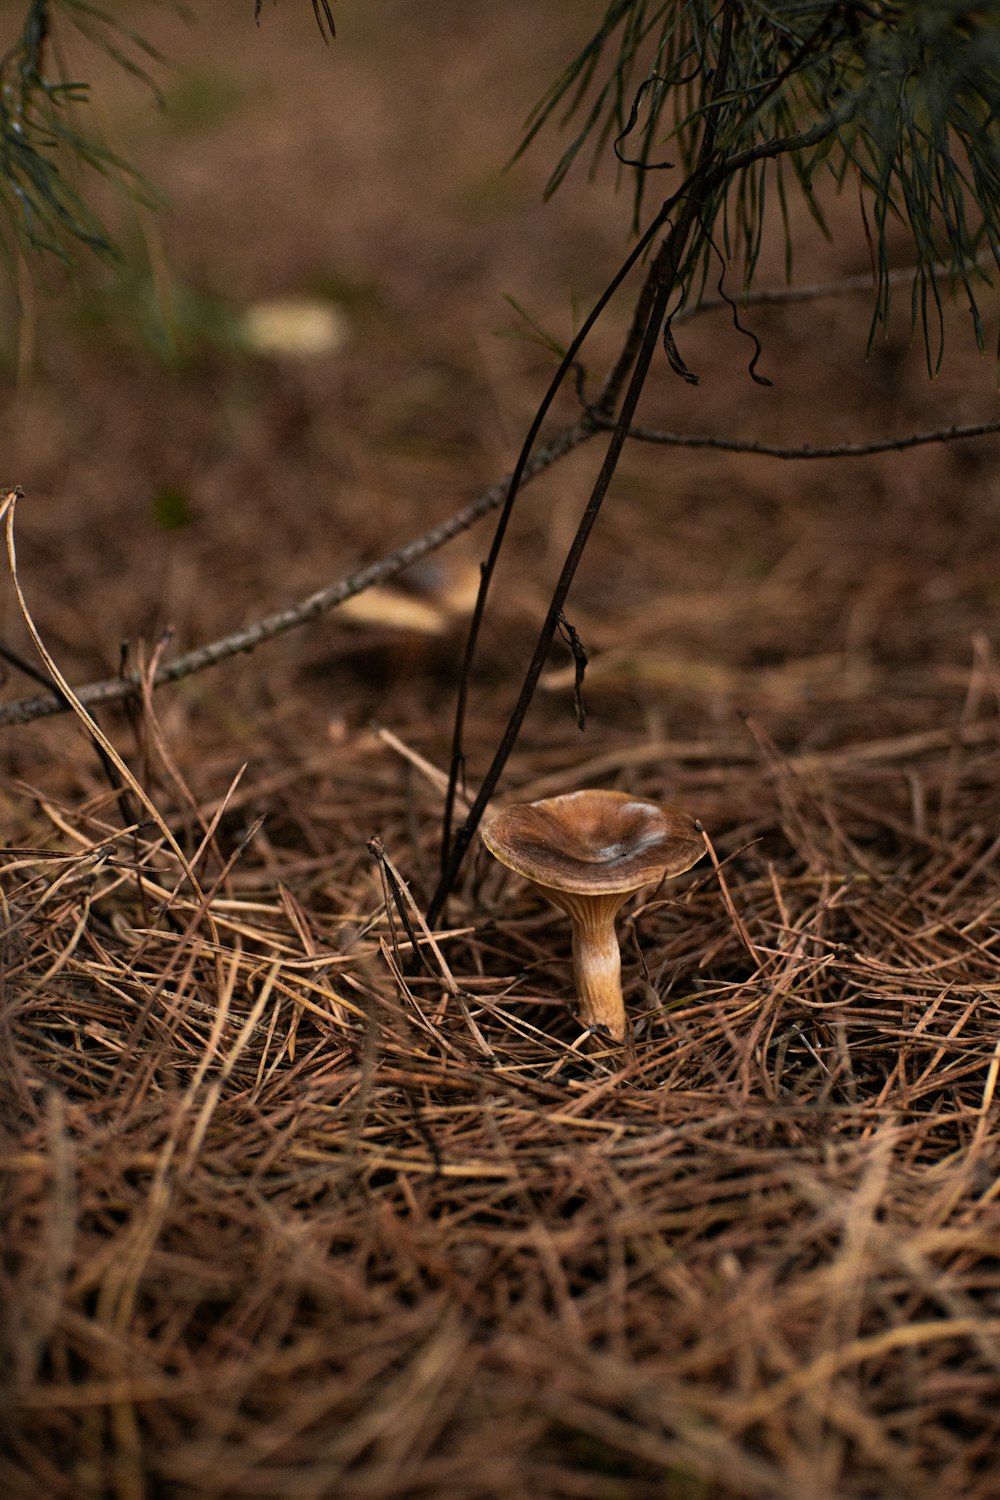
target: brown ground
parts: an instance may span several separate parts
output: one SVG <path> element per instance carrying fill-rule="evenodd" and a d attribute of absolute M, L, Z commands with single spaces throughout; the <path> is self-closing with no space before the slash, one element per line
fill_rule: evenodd
<path fill-rule="evenodd" d="M 102 712 L 101 722 L 195 869 L 189 880 L 154 823 L 132 840 L 86 736 L 66 718 L 3 731 L 5 1181 L 4 1331 L 11 1382 L 0 1493 L 21 1497 L 331 1497 L 884 1500 L 1000 1496 L 1000 1131 L 997 1120 L 998 674 L 994 651 L 999 547 L 993 439 L 844 462 L 795 463 L 679 449 L 631 451 L 593 540 L 568 611 L 591 654 L 586 735 L 574 725 L 565 647 L 554 658 L 503 786 L 533 796 L 599 783 L 682 801 L 711 829 L 746 944 L 710 871 L 697 870 L 624 922 L 627 996 L 636 1026 L 625 1056 L 575 1051 L 565 921 L 482 857 L 470 862 L 428 972 L 400 981 L 371 835 L 424 904 L 435 876 L 440 796 L 432 768 L 446 763 L 462 618 L 434 638 L 331 616 L 155 697 L 152 713 Z M 521 337 L 506 292 L 563 339 L 624 253 L 626 208 L 606 183 L 571 182 L 548 206 L 539 201 L 555 138 L 501 177 L 524 115 L 602 6 L 338 4 L 339 41 L 325 50 L 305 0 L 282 0 L 254 30 L 248 3 L 194 29 L 152 14 L 148 25 L 186 70 L 166 76 L 167 115 L 80 53 L 78 67 L 105 82 L 105 125 L 172 200 L 159 219 L 115 209 L 135 266 L 155 265 L 161 313 L 137 268 L 117 287 L 93 270 L 39 298 L 32 372 L 14 389 L 18 342 L 8 320 L 3 479 L 20 485 L 17 563 L 30 612 L 70 683 L 113 674 L 123 639 L 140 662 L 172 626 L 171 652 L 217 636 L 377 558 L 474 497 L 509 467 L 553 362 Z M 866 298 L 752 311 L 772 391 L 745 378 L 746 345 L 718 312 L 679 329 L 697 390 L 659 371 L 642 406 L 649 425 L 788 443 L 857 441 L 995 415 L 994 371 L 955 317 L 944 372 L 932 385 L 902 320 L 865 365 Z M 484 638 L 468 737 L 471 785 L 489 761 L 599 452 L 598 439 L 523 493 Z M 330 297 L 349 321 L 345 348 L 311 362 L 257 359 L 232 346 L 232 318 L 256 299 L 292 292 Z M 801 219 L 800 283 L 865 270 L 852 204 L 832 205 L 832 246 Z M 488 545 L 483 527 L 423 565 L 410 591 L 440 609 Z M 0 639 L 26 656 L 33 650 L 9 587 Z M 588 360 L 598 379 L 628 315 L 621 304 Z M 770 246 L 760 284 L 781 284 L 780 252 Z M 9 699 L 33 689 L 11 670 Z"/>

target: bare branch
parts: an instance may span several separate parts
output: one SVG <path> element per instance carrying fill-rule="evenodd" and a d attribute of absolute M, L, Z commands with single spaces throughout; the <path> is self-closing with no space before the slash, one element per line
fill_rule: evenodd
<path fill-rule="evenodd" d="M 703 434 L 686 434 L 657 431 L 640 427 L 631 427 L 627 436 L 632 440 L 659 445 L 700 449 L 711 449 L 790 460 L 829 459 L 866 456 L 886 452 L 894 452 L 934 443 L 949 442 L 1000 433 L 1000 418 L 985 422 L 916 433 L 864 443 L 851 443 L 823 446 L 786 447 L 748 440 L 730 439 Z M 609 419 L 596 415 L 592 418 L 598 427 L 612 430 L 615 424 Z"/>
<path fill-rule="evenodd" d="M 369 588 L 395 576 L 467 530 L 504 500 L 512 478 L 508 473 L 469 504 L 393 552 L 300 601 L 228 635 L 194 649 L 162 664 L 151 679 L 153 688 L 178 681 L 278 637 L 313 620 Z M 580 421 L 564 429 L 534 455 L 525 466 L 523 483 L 530 481 L 594 434 L 593 423 Z M 141 687 L 139 675 L 133 672 L 87 685 L 76 690 L 75 697 L 87 707 L 119 701 L 139 694 Z M 66 700 L 53 694 L 16 701 L 0 707 L 0 728 L 22 724 L 67 710 Z"/>
<path fill-rule="evenodd" d="M 772 288 L 748 289 L 738 300 L 738 306 L 745 307 L 796 304 L 831 298 L 851 296 L 874 291 L 877 284 L 877 277 L 873 270 L 825 282 Z M 680 309 L 672 320 L 677 325 L 688 322 L 704 313 L 728 307 L 727 299 L 720 295 L 706 295 L 698 302 Z M 886 273 L 885 282 L 886 286 L 910 285 L 919 274 L 919 266 L 908 265 Z M 976 258 L 975 267 L 986 270 L 992 263 L 991 257 L 984 254 Z M 938 277 L 948 276 L 950 268 L 942 264 L 931 268 Z"/>

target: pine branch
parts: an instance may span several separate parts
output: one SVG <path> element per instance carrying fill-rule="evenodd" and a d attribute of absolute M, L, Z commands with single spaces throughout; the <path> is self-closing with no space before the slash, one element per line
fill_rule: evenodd
<path fill-rule="evenodd" d="M 24 249 L 49 254 L 69 264 L 69 247 L 82 245 L 104 257 L 118 259 L 118 249 L 109 230 L 85 194 L 82 168 L 115 181 L 132 197 L 154 206 L 158 197 L 141 175 L 126 161 L 85 129 L 81 122 L 90 95 L 87 83 L 61 77 L 52 35 L 61 19 L 89 43 L 147 86 L 156 99 L 160 97 L 149 67 L 164 60 L 152 45 L 120 20 L 85 0 L 29 0 L 17 40 L 0 59 L 0 244 L 9 255 L 17 244 Z"/>
<path fill-rule="evenodd" d="M 909 0 L 905 6 L 884 0 L 744 0 L 734 32 L 730 80 L 717 121 L 720 142 L 731 168 L 704 203 L 702 244 L 693 248 L 707 276 L 715 242 L 730 259 L 741 253 L 746 284 L 752 282 L 772 192 L 779 198 L 789 265 L 794 247 L 786 200 L 790 173 L 819 224 L 823 211 L 813 191 L 817 176 L 860 185 L 862 209 L 871 232 L 875 268 L 872 329 L 887 324 L 892 280 L 888 239 L 894 223 L 910 231 L 915 253 L 911 321 L 923 339 L 930 369 L 936 369 L 942 354 L 941 279 L 961 285 L 979 342 L 985 331 L 970 271 L 984 247 L 1000 267 L 1000 1 Z M 603 20 L 530 118 L 522 151 L 557 113 L 577 131 L 550 178 L 550 192 L 563 182 L 587 143 L 594 141 L 596 160 L 613 137 L 623 179 L 633 184 L 633 226 L 665 151 L 688 176 L 705 105 L 703 92 L 692 86 L 706 75 L 705 41 L 719 21 L 716 0 L 609 0 Z M 775 165 L 761 144 L 800 139 Z"/>

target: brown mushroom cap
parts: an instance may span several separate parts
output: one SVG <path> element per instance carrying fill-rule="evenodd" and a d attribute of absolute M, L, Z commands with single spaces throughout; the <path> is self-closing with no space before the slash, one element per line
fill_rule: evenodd
<path fill-rule="evenodd" d="M 705 852 L 705 845 L 692 817 L 676 807 L 609 790 L 584 790 L 531 803 L 512 804 L 499 812 L 482 828 L 483 843 L 502 863 L 536 884 L 555 890 L 581 894 L 626 893 L 687 871 Z"/>

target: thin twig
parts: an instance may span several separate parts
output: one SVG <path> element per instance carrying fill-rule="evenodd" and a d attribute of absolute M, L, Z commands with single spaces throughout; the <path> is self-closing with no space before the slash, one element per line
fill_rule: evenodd
<path fill-rule="evenodd" d="M 826 282 L 773 288 L 747 289 L 739 298 L 740 307 L 788 305 L 854 295 L 875 290 L 875 279 L 870 271 Z M 715 294 L 705 296 L 696 303 L 680 310 L 673 320 L 676 324 L 687 322 L 704 313 L 721 309 L 729 305 L 725 297 Z M 918 276 L 919 268 L 913 264 L 888 272 L 885 284 L 893 286 L 910 284 Z M 950 269 L 946 264 L 937 264 L 932 269 L 935 275 L 946 276 Z M 976 258 L 975 265 L 985 267 L 991 263 L 991 258 L 985 255 Z"/>
<path fill-rule="evenodd" d="M 537 409 L 512 472 L 487 557 L 482 565 L 480 584 L 467 635 L 456 698 L 448 781 L 442 825 L 441 852 L 442 876 L 447 869 L 452 850 L 452 829 L 459 782 L 464 764 L 464 729 L 475 655 L 489 591 L 515 503 L 527 474 L 529 456 L 550 408 L 570 371 L 578 368 L 578 358 L 587 338 L 611 299 L 660 229 L 671 205 L 666 203 L 640 238 L 590 311 L 564 355 Z M 589 429 L 593 429 L 590 412 L 585 411 L 580 421 Z"/>
<path fill-rule="evenodd" d="M 549 652 L 573 580 L 594 525 L 613 478 L 659 341 L 669 301 L 680 279 L 682 263 L 689 238 L 696 227 L 705 196 L 714 189 L 716 174 L 710 170 L 716 149 L 717 103 L 724 94 L 733 25 L 733 3 L 725 2 L 710 103 L 696 168 L 675 196 L 662 207 L 653 224 L 664 222 L 677 203 L 682 205 L 655 255 L 649 276 L 655 277 L 655 292 L 632 373 L 605 457 L 563 566 L 516 703 L 498 747 L 466 819 L 445 849 L 441 878 L 428 907 L 427 920 L 432 928 L 438 920 L 469 846 L 515 744 Z"/>
<path fill-rule="evenodd" d="M 641 427 L 632 427 L 628 435 L 631 440 L 653 444 L 696 449 L 710 449 L 789 460 L 830 459 L 867 456 L 887 452 L 902 451 L 920 446 L 992 435 L 1000 432 L 1000 418 L 976 424 L 959 425 L 862 443 L 848 443 L 820 446 L 806 445 L 790 447 L 747 440 L 723 438 L 705 434 L 686 434 L 657 431 Z M 615 425 L 604 418 L 594 417 L 597 426 L 609 430 Z"/>
<path fill-rule="evenodd" d="M 659 331 L 673 283 L 665 281 L 653 305 L 644 342 L 634 369 L 618 423 L 613 434 L 603 463 L 559 578 L 515 706 L 494 757 L 464 822 L 457 831 L 449 847 L 440 882 L 428 907 L 427 918 L 430 927 L 435 925 L 484 811 L 492 796 L 518 735 L 546 661 L 571 584 L 612 479 L 659 339 Z"/>

